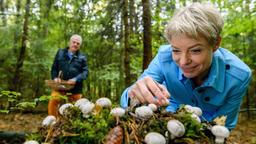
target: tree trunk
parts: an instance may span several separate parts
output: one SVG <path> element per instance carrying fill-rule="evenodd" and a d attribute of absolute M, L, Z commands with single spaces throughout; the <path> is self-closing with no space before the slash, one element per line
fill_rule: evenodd
<path fill-rule="evenodd" d="M 7 25 L 7 21 L 6 16 L 7 15 L 6 11 L 7 5 L 7 1 L 5 4 L 5 0 L 0 0 L 0 9 L 2 17 L 2 26 L 6 26 Z"/>
<path fill-rule="evenodd" d="M 23 65 L 25 57 L 25 53 L 27 45 L 26 44 L 26 43 L 28 39 L 28 27 L 30 7 L 30 0 L 27 0 L 26 5 L 25 11 L 25 15 L 23 27 L 22 42 L 19 54 L 15 68 L 14 75 L 12 82 L 13 82 L 13 86 L 14 86 L 12 90 L 16 91 L 20 91 L 21 75 L 21 69 Z"/>
<path fill-rule="evenodd" d="M 14 55 L 17 56 L 18 42 L 20 36 L 20 32 L 18 30 L 16 31 L 15 31 L 14 35 L 13 50 Z M 21 4 L 21 0 L 17 0 L 16 6 L 17 10 L 17 13 L 15 23 L 17 26 L 21 24 L 20 16 Z"/>
<path fill-rule="evenodd" d="M 144 46 L 143 55 L 143 70 L 147 68 L 152 58 L 152 44 L 151 27 L 151 19 L 150 4 L 149 0 L 142 0 L 143 10 L 143 35 L 143 48 Z"/>
<path fill-rule="evenodd" d="M 17 0 L 16 2 L 16 6 L 17 12 L 15 20 L 16 30 L 14 33 L 13 38 L 13 45 L 12 49 L 11 54 L 15 59 L 18 59 L 18 50 L 19 44 L 18 44 L 20 37 L 20 29 L 19 25 L 21 25 L 20 10 L 21 12 L 21 0 Z M 9 79 L 8 82 L 8 86 L 10 90 L 15 90 L 15 87 L 13 81 L 14 75 L 9 75 L 11 76 L 7 78 Z M 13 65 L 10 65 L 9 68 L 12 74 L 13 73 L 14 73 L 15 68 L 15 64 L 14 63 L 16 62 L 13 62 Z"/>
<path fill-rule="evenodd" d="M 129 7 L 129 11 L 130 11 L 129 15 L 130 25 L 130 33 L 134 33 L 135 29 L 136 25 L 135 27 L 135 18 L 136 14 L 135 9 L 135 5 L 134 0 L 130 0 Z"/>
<path fill-rule="evenodd" d="M 53 4 L 54 2 L 54 0 L 48 0 L 46 1 L 42 1 L 43 5 L 40 7 L 44 10 L 43 19 L 44 20 L 45 20 L 43 24 L 42 35 L 43 38 L 47 37 L 48 33 L 48 28 L 49 22 L 48 18 L 49 20 L 49 15 Z"/>
<path fill-rule="evenodd" d="M 131 80 L 130 63 L 130 53 L 129 36 L 130 36 L 128 20 L 128 0 L 124 0 L 123 11 L 124 28 L 124 63 L 125 79 L 125 85 L 128 86 L 131 84 Z"/>

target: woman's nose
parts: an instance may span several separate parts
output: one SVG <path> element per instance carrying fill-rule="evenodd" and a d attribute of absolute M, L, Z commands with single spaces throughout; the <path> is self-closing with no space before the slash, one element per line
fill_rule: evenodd
<path fill-rule="evenodd" d="M 191 63 L 191 59 L 190 58 L 187 54 L 183 54 L 180 58 L 180 64 L 181 66 L 190 64 Z"/>

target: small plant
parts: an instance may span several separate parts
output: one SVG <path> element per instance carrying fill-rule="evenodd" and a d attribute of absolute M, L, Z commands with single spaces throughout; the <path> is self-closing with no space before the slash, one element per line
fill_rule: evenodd
<path fill-rule="evenodd" d="M 0 112 L 3 113 L 9 113 L 9 112 L 11 108 L 16 106 L 17 105 L 19 100 L 21 96 L 21 94 L 17 92 L 11 91 L 1 91 L 0 94 Z"/>
<path fill-rule="evenodd" d="M 21 102 L 17 104 L 15 105 L 17 106 L 10 108 L 13 110 L 17 110 L 23 112 L 23 111 L 32 110 L 36 107 L 37 103 L 35 102 Z"/>

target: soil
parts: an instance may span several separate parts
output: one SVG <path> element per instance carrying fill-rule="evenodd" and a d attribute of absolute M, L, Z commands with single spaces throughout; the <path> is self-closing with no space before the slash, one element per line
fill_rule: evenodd
<path fill-rule="evenodd" d="M 26 133 L 36 132 L 38 127 L 40 126 L 42 121 L 47 115 L 46 113 L 38 114 L 33 114 L 29 113 L 25 114 L 17 113 L 12 114 L 0 114 L 0 131 L 19 132 L 28 132 Z M 238 124 L 234 130 L 232 130 L 231 134 L 227 141 L 227 144 L 256 144 L 256 120 L 255 118 L 250 120 L 245 116 L 240 115 Z M 8 141 L 1 141 L 0 139 L 0 143 L 8 143 Z M 14 143 L 16 142 L 12 142 L 10 143 Z"/>

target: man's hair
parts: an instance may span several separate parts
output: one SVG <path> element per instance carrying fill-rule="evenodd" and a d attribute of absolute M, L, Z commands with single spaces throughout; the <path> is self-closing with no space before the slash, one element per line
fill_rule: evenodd
<path fill-rule="evenodd" d="M 171 41 L 172 37 L 176 36 L 180 34 L 184 34 L 192 38 L 197 39 L 201 36 L 205 38 L 208 42 L 210 45 L 214 45 L 217 41 L 219 37 L 223 27 L 224 23 L 223 19 L 219 12 L 214 6 L 209 4 L 194 3 L 186 7 L 182 8 L 174 13 L 174 15 L 171 20 L 167 25 L 165 29 L 165 36 L 169 42 Z"/>
<path fill-rule="evenodd" d="M 78 38 L 80 42 L 81 45 L 82 43 L 82 37 L 81 36 L 77 34 L 73 34 L 70 38 L 70 42 L 73 38 Z"/>

